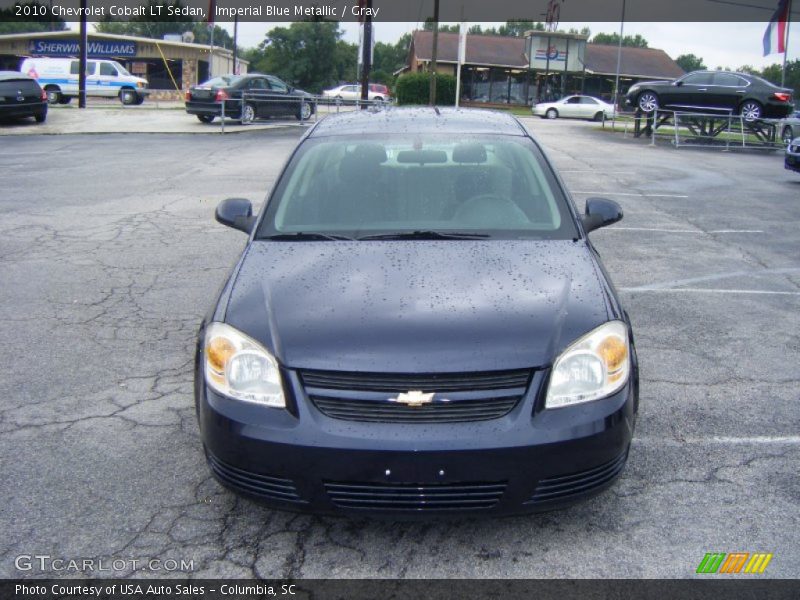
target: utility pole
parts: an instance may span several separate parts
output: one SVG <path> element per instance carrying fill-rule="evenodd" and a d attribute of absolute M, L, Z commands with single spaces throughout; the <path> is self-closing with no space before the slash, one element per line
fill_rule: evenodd
<path fill-rule="evenodd" d="M 372 4 L 372 0 L 360 0 L 359 5 L 363 1 L 368 10 L 363 23 L 362 71 L 361 72 L 361 101 L 367 101 L 369 97 L 369 78 L 371 69 L 372 55 L 372 18 L 371 14 Z M 363 108 L 368 107 L 364 103 Z"/>
<path fill-rule="evenodd" d="M 238 13 L 234 15 L 234 24 L 233 47 L 233 73 L 238 76 L 238 50 L 237 46 L 238 30 Z"/>
<path fill-rule="evenodd" d="M 623 0 L 618 49 L 617 58 L 617 64 L 615 78 L 613 103 L 614 107 L 612 118 L 612 132 L 614 129 L 616 120 L 618 96 L 619 94 L 619 84 L 621 65 L 621 61 L 623 41 L 626 0 Z"/>
<path fill-rule="evenodd" d="M 439 0 L 434 0 L 433 33 L 431 63 L 431 72 L 429 98 L 429 105 L 433 107 L 436 103 L 436 82 L 437 60 L 438 33 L 439 13 Z"/>
<path fill-rule="evenodd" d="M 79 95 L 78 93 L 79 108 L 82 109 L 86 107 L 86 83 L 87 51 L 88 39 L 87 32 L 87 0 L 81 0 L 80 40 L 79 67 Z"/>
<path fill-rule="evenodd" d="M 786 34 L 784 46 L 784 53 L 782 69 L 781 82 L 781 87 L 785 87 L 786 66 L 788 54 L 789 34 L 791 23 L 791 19 L 792 1 L 788 0 L 787 13 Z"/>

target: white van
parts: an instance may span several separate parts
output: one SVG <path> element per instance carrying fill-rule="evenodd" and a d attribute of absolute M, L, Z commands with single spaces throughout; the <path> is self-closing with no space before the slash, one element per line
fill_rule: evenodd
<path fill-rule="evenodd" d="M 118 97 L 124 105 L 141 104 L 149 93 L 147 86 L 148 80 L 131 75 L 122 65 L 115 61 L 102 59 L 89 59 L 86 64 L 86 96 Z M 78 96 L 79 60 L 74 58 L 27 58 L 22 63 L 19 70 L 37 80 L 39 84 L 46 92 L 49 104 L 68 104 L 72 98 Z"/>

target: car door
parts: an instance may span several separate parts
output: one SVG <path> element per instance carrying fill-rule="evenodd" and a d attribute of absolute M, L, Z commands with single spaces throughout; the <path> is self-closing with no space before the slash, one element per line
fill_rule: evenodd
<path fill-rule="evenodd" d="M 244 91 L 247 99 L 251 101 L 255 108 L 255 113 L 257 118 L 265 118 L 275 113 L 275 109 L 268 81 L 262 77 L 255 77 L 248 80 L 246 88 Z"/>
<path fill-rule="evenodd" d="M 557 109 L 562 117 L 576 118 L 581 116 L 580 96 L 570 96 L 559 101 L 559 106 Z"/>
<path fill-rule="evenodd" d="M 62 89 L 67 95 L 79 95 L 79 67 L 80 63 L 77 59 L 70 62 L 70 73 L 67 85 Z M 86 95 L 97 95 L 98 81 L 97 77 L 95 77 L 96 61 L 87 61 L 86 66 Z"/>
<path fill-rule="evenodd" d="M 120 88 L 119 81 L 119 73 L 112 63 L 103 61 L 99 63 L 99 70 L 96 76 L 96 85 L 98 95 L 110 97 L 116 96 Z"/>
<path fill-rule="evenodd" d="M 695 108 L 700 108 L 712 106 L 711 97 L 711 92 L 713 73 L 707 72 L 697 72 L 688 75 L 671 86 L 668 98 L 662 98 L 662 104 L 690 111 Z"/>
<path fill-rule="evenodd" d="M 713 74 L 713 84 L 710 91 L 710 102 L 724 110 L 732 112 L 736 110 L 747 92 L 749 82 L 744 78 L 732 73 L 719 72 Z"/>
<path fill-rule="evenodd" d="M 580 100 L 579 109 L 581 118 L 591 119 L 599 112 L 603 110 L 596 99 L 586 96 L 579 96 Z"/>
<path fill-rule="evenodd" d="M 277 115 L 282 115 L 291 114 L 295 111 L 296 107 L 289 96 L 289 86 L 284 82 L 278 78 L 270 75 L 266 76 L 270 90 L 271 101 L 270 102 L 272 114 Z"/>

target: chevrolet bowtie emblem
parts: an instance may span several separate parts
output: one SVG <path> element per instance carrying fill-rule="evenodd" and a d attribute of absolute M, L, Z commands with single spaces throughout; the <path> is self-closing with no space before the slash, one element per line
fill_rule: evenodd
<path fill-rule="evenodd" d="M 390 398 L 389 401 L 404 404 L 410 407 L 419 407 L 431 403 L 435 394 L 433 393 L 424 393 L 421 391 L 410 391 L 408 392 L 399 394 L 396 398 Z"/>

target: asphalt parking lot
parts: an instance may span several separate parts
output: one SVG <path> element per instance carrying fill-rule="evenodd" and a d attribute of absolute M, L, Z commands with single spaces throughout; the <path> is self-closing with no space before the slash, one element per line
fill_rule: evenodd
<path fill-rule="evenodd" d="M 116 134 L 4 137 L 0 154 L 0 340 L 0 482 L 0 577 L 76 576 L 77 572 L 19 568 L 18 556 L 125 561 L 123 569 L 83 574 L 117 576 L 428 578 L 597 577 L 691 577 L 706 552 L 770 552 L 774 558 L 761 578 L 800 576 L 800 366 L 800 176 L 783 169 L 781 153 L 739 153 L 650 146 L 597 131 L 595 123 L 525 120 L 548 150 L 580 207 L 588 196 L 609 196 L 625 207 L 623 222 L 591 234 L 633 320 L 641 366 L 641 407 L 629 462 L 619 482 L 603 495 L 566 511 L 508 519 L 414 523 L 326 518 L 272 511 L 226 492 L 210 476 L 201 451 L 192 398 L 192 355 L 196 328 L 245 243 L 244 235 L 215 224 L 212 211 L 219 200 L 236 195 L 261 202 L 303 129 L 249 131 L 230 136 Z M 190 562 L 185 570 L 135 570 L 152 558 Z"/>

